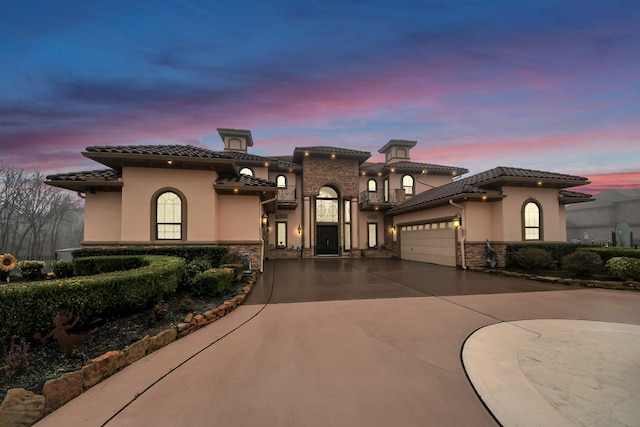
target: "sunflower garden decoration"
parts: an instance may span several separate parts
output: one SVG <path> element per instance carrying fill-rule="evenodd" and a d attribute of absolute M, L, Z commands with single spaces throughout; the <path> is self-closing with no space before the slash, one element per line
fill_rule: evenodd
<path fill-rule="evenodd" d="M 17 259 L 12 255 L 8 253 L 3 253 L 5 254 L 0 255 L 0 280 L 4 281 L 9 282 L 9 273 L 17 267 Z"/>

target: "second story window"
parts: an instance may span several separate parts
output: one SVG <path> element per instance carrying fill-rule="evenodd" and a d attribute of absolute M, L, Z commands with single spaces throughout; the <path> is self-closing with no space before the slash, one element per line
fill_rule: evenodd
<path fill-rule="evenodd" d="M 240 173 L 241 175 L 254 176 L 254 175 L 253 171 L 249 168 L 245 167 L 240 170 Z"/>
<path fill-rule="evenodd" d="M 368 182 L 368 191 L 371 192 L 376 192 L 377 190 L 377 183 L 375 179 L 369 179 Z"/>
<path fill-rule="evenodd" d="M 413 195 L 414 193 L 414 181 L 413 177 L 409 175 L 405 175 L 402 179 L 402 186 L 405 192 L 405 194 L 409 195 Z"/>
<path fill-rule="evenodd" d="M 276 179 L 276 183 L 278 188 L 286 188 L 287 186 L 286 177 L 283 175 L 278 175 Z"/>

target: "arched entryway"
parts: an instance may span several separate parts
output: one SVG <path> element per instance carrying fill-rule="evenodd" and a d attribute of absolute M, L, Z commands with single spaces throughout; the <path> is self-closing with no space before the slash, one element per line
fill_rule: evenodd
<path fill-rule="evenodd" d="M 340 215 L 339 210 L 340 205 L 338 192 L 333 188 L 328 186 L 324 186 L 320 190 L 316 200 L 316 255 L 339 255 L 339 245 Z"/>

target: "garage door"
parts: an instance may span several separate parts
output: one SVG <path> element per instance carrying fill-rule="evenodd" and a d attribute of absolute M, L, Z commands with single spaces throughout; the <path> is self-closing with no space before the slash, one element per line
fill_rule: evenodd
<path fill-rule="evenodd" d="M 401 259 L 432 263 L 441 265 L 456 266 L 455 230 L 452 223 L 448 222 L 404 226 L 400 227 L 400 255 Z"/>

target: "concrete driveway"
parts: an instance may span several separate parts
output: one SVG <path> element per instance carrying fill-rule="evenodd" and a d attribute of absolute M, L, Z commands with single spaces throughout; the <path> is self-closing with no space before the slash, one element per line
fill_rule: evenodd
<path fill-rule="evenodd" d="M 399 260 L 326 259 L 269 261 L 245 304 L 224 318 L 144 358 L 97 385 L 39 422 L 36 426 L 167 426 L 192 425 L 271 426 L 462 426 L 492 426 L 499 425 L 471 385 L 460 357 L 466 338 L 485 326 L 532 319 L 574 319 L 640 324 L 640 293 L 567 287 Z M 489 358 L 479 358 L 474 371 L 484 372 L 484 365 L 496 364 Z M 535 407 L 528 418 L 535 425 Z M 500 379 L 499 369 L 491 377 Z"/>

